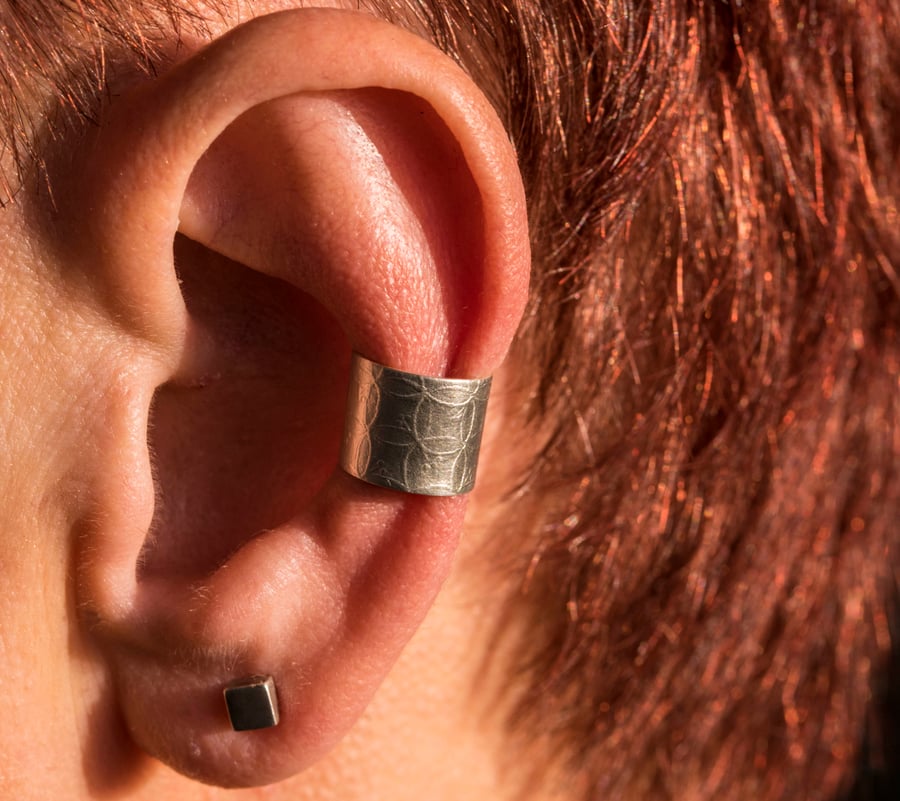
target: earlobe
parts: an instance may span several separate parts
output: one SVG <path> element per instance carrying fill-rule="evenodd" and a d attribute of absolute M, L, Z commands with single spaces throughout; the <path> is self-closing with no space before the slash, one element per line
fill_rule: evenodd
<path fill-rule="evenodd" d="M 479 379 L 490 375 L 505 355 L 524 305 L 530 267 L 521 184 L 507 136 L 478 87 L 442 54 L 412 35 L 362 14 L 308 9 L 271 15 L 238 28 L 152 83 L 134 89 L 111 108 L 84 171 L 91 217 L 83 216 L 85 247 L 100 255 L 90 279 L 111 326 L 150 346 L 155 358 L 110 382 L 104 470 L 95 482 L 95 508 L 77 557 L 79 606 L 109 661 L 128 728 L 141 747 L 184 773 L 221 785 L 263 784 L 296 772 L 326 752 L 352 724 L 426 611 L 449 569 L 466 510 L 464 497 L 431 498 L 364 484 L 338 467 L 338 448 L 351 350 L 396 370 L 438 378 Z M 277 692 L 278 705 L 251 720 L 279 721 L 277 727 L 235 732 L 229 723 L 247 698 L 271 702 Z M 277 347 L 248 329 L 247 318 L 270 324 Z M 154 394 L 150 447 L 146 431 Z M 171 258 L 176 235 L 179 271 Z"/>

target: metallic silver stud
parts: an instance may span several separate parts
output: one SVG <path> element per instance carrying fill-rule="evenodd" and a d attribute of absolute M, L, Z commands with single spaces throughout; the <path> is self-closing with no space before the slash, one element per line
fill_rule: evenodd
<path fill-rule="evenodd" d="M 395 370 L 354 354 L 351 367 L 350 385 L 340 466 L 351 475 L 372 484 L 415 494 L 450 496 L 469 492 L 473 488 L 491 379 L 464 380 L 432 377 Z"/>
<path fill-rule="evenodd" d="M 276 726 L 279 722 L 279 712 L 277 694 L 274 681 L 271 676 L 257 676 L 224 689 L 224 696 L 230 722 L 234 731 L 246 731 Z"/>

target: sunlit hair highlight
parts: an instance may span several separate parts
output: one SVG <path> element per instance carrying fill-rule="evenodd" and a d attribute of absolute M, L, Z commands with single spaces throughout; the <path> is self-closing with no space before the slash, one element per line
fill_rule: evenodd
<path fill-rule="evenodd" d="M 517 709 L 531 732 L 554 730 L 569 746 L 567 761 L 587 798 L 829 798 L 845 786 L 857 767 L 864 730 L 888 667 L 897 576 L 900 508 L 900 385 L 897 183 L 900 61 L 892 43 L 900 31 L 896 6 L 867 3 L 608 3 L 588 14 L 573 3 L 555 19 L 577 35 L 541 37 L 544 54 L 565 41 L 570 54 L 547 59 L 562 66 L 563 99 L 547 91 L 532 106 L 554 111 L 544 122 L 540 169 L 525 163 L 535 214 L 536 275 L 532 312 L 516 351 L 520 375 L 534 377 L 527 398 L 545 447 L 520 488 L 512 532 L 532 532 L 520 591 L 535 612 L 523 650 L 530 656 L 529 689 Z M 888 733 L 870 716 L 870 750 Z"/>
<path fill-rule="evenodd" d="M 875 765 L 898 741 L 878 707 L 889 694 L 900 547 L 900 235 L 897 168 L 900 153 L 900 8 L 888 0 L 677 2 L 673 0 L 513 0 L 478 3 L 467 0 L 377 0 L 378 12 L 428 35 L 475 76 L 498 108 L 518 149 L 528 197 L 535 259 L 530 310 L 509 363 L 536 452 L 511 496 L 494 563 L 508 585 L 523 690 L 510 699 L 517 748 L 534 747 L 536 775 L 563 776 L 574 798 L 825 800 L 848 788 L 864 756 Z M 43 134 L 64 129 L 56 117 L 90 119 L 100 107 L 113 60 L 151 74 L 169 58 L 180 25 L 203 31 L 198 20 L 165 1 L 105 0 L 75 3 L 5 0 L 0 60 L 5 144 L 27 165 Z M 50 99 L 39 121 L 22 112 L 33 93 Z"/>
<path fill-rule="evenodd" d="M 135 74 L 152 75 L 159 65 L 176 56 L 181 36 L 188 32 L 201 36 L 206 32 L 205 17 L 170 0 L 0 0 L 0 205 L 9 201 L 22 185 L 22 178 L 44 180 L 44 151 L 82 125 L 96 123 L 99 110 L 110 94 L 110 79 Z M 212 0 L 204 5 L 208 16 L 216 6 L 216 0 Z"/>
<path fill-rule="evenodd" d="M 877 707 L 887 698 L 900 552 L 900 340 L 900 231 L 897 218 L 900 108 L 897 5 L 873 2 L 780 3 L 572 2 L 549 4 L 433 4 L 431 28 L 444 47 L 498 77 L 496 101 L 518 146 L 532 210 L 535 268 L 532 306 L 513 358 L 533 430 L 544 444 L 512 500 L 502 552 L 523 540 L 513 571 L 513 621 L 524 603 L 532 612 L 520 647 L 528 689 L 516 705 L 523 741 L 534 740 L 539 774 L 549 753 L 558 753 L 574 792 L 585 798 L 824 799 L 848 788 L 863 758 L 886 769 L 897 740 Z"/>

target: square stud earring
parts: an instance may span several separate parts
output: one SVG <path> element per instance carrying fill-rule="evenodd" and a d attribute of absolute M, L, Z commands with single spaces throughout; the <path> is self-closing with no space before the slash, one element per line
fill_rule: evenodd
<path fill-rule="evenodd" d="M 246 731 L 276 726 L 279 722 L 279 712 L 277 694 L 274 681 L 271 676 L 257 676 L 224 689 L 224 696 L 230 722 L 234 731 Z"/>

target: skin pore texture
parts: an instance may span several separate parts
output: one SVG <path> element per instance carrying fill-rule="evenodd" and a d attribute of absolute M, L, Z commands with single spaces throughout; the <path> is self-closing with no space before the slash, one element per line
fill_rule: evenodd
<path fill-rule="evenodd" d="M 900 12 L 895 1 L 842 0 L 687 3 L 682 0 L 375 0 L 350 14 L 217 0 L 194 6 L 167 0 L 0 1 L 0 487 L 0 798 L 432 798 L 693 801 L 892 801 L 896 782 L 900 474 L 900 193 L 897 186 Z M 478 486 L 470 500 L 416 498 L 371 488 L 335 471 L 351 349 L 398 368 L 496 380 Z M 272 673 L 281 694 L 282 725 L 247 736 L 230 731 L 220 688 L 255 673 Z"/>
<path fill-rule="evenodd" d="M 461 549 L 454 555 L 466 504 L 388 497 L 327 473 L 340 429 L 341 370 L 350 350 L 382 337 L 372 356 L 402 368 L 463 375 L 492 373 L 504 354 L 521 311 L 525 282 L 510 277 L 477 290 L 480 306 L 460 304 L 433 276 L 454 254 L 454 237 L 441 240 L 446 215 L 471 238 L 472 192 L 478 192 L 488 220 L 480 253 L 486 265 L 528 265 L 518 192 L 490 188 L 511 170 L 503 129 L 493 132 L 484 101 L 453 96 L 471 87 L 448 72 L 436 90 L 404 73 L 387 98 L 316 95 L 307 102 L 271 104 L 237 122 L 193 171 L 213 134 L 189 111 L 191 91 L 164 89 L 130 104 L 116 100 L 97 142 L 90 139 L 69 174 L 65 158 L 49 162 L 54 198 L 21 198 L 0 211 L 4 263 L 0 278 L 0 383 L 18 391 L 3 394 L 0 547 L 3 684 L 10 724 L 0 728 L 0 788 L 5 798 L 499 799 L 515 785 L 503 751 L 499 678 L 480 656 L 490 651 L 502 596 L 479 564 L 496 512 L 493 501 L 516 464 L 508 445 L 501 445 L 505 381 L 498 370 L 482 465 L 486 478 L 470 500 Z M 258 580 L 229 563 L 221 581 L 234 581 L 233 611 L 223 614 L 207 575 L 251 534 L 263 532 L 240 554 L 247 572 L 270 540 L 311 497 L 298 487 L 319 486 L 326 507 L 337 495 L 362 508 L 344 533 L 310 534 L 327 545 L 295 555 L 305 581 L 257 621 L 242 615 L 269 602 L 268 573 Z M 282 652 L 283 724 L 271 732 L 235 736 L 218 751 L 220 734 L 186 734 L 199 715 L 181 707 L 199 697 L 217 723 L 222 719 L 220 688 L 228 675 L 276 666 Z M 284 174 L 234 170 L 252 158 L 253 137 L 295 126 L 307 132 L 297 174 L 317 170 L 316 192 L 296 221 L 253 210 L 292 190 L 278 187 Z M 385 324 L 386 310 L 350 304 L 340 274 L 390 240 L 418 242 L 407 271 L 383 279 L 392 291 L 410 296 L 410 318 Z M 267 242 L 282 230 L 308 226 L 303 248 L 339 252 L 346 221 L 328 235 L 330 205 L 360 208 L 353 251 L 335 260 L 320 287 L 314 264 L 300 278 L 279 268 Z M 441 178 L 450 208 L 430 204 L 414 188 L 439 168 L 402 159 L 417 141 L 390 143 L 396 120 L 427 119 L 436 104 L 447 127 L 432 119 L 428 142 L 452 174 Z M 336 682 L 313 729 L 304 726 L 304 650 L 326 659 L 344 647 L 359 650 L 322 671 Z M 364 147 L 369 138 L 380 146 L 389 170 L 358 199 L 354 169 L 369 177 L 381 163 L 329 162 L 317 147 Z M 179 774 L 145 751 L 209 781 L 231 784 L 281 783 L 261 788 L 222 791 Z M 381 596 L 359 634 L 329 629 Z M 375 38 L 394 35 L 355 18 L 331 26 Z M 397 231 L 365 239 L 366 224 L 380 216 L 399 221 Z M 167 235 L 175 238 L 175 270 L 154 272 Z M 164 127 L 169 115 L 199 140 L 194 151 Z M 209 205 L 230 195 L 252 204 L 250 210 Z M 460 147 L 479 187 L 452 164 Z M 314 533 L 321 520 L 314 514 L 288 525 Z M 436 323 L 411 316 L 420 298 Z M 320 406 L 311 380 L 325 384 L 328 402 Z M 331 91 L 334 63 L 314 92 Z M 283 22 L 259 37 L 258 48 L 269 45 Z M 341 592 L 358 581 L 365 591 L 344 600 Z M 478 149 L 486 136 L 502 143 L 495 151 Z M 295 423 L 296 404 L 315 422 Z M 195 68 L 202 85 L 213 58 Z M 244 92 L 237 78 L 226 83 L 236 98 Z M 338 682 L 344 664 L 352 665 L 345 689 Z M 380 121 L 378 103 L 398 114 Z M 468 316 L 463 326 L 451 318 L 456 308 Z M 364 206 L 386 196 L 384 210 Z M 34 774 L 35 752 L 47 770 Z M 456 174 L 461 198 L 452 207 Z"/>

